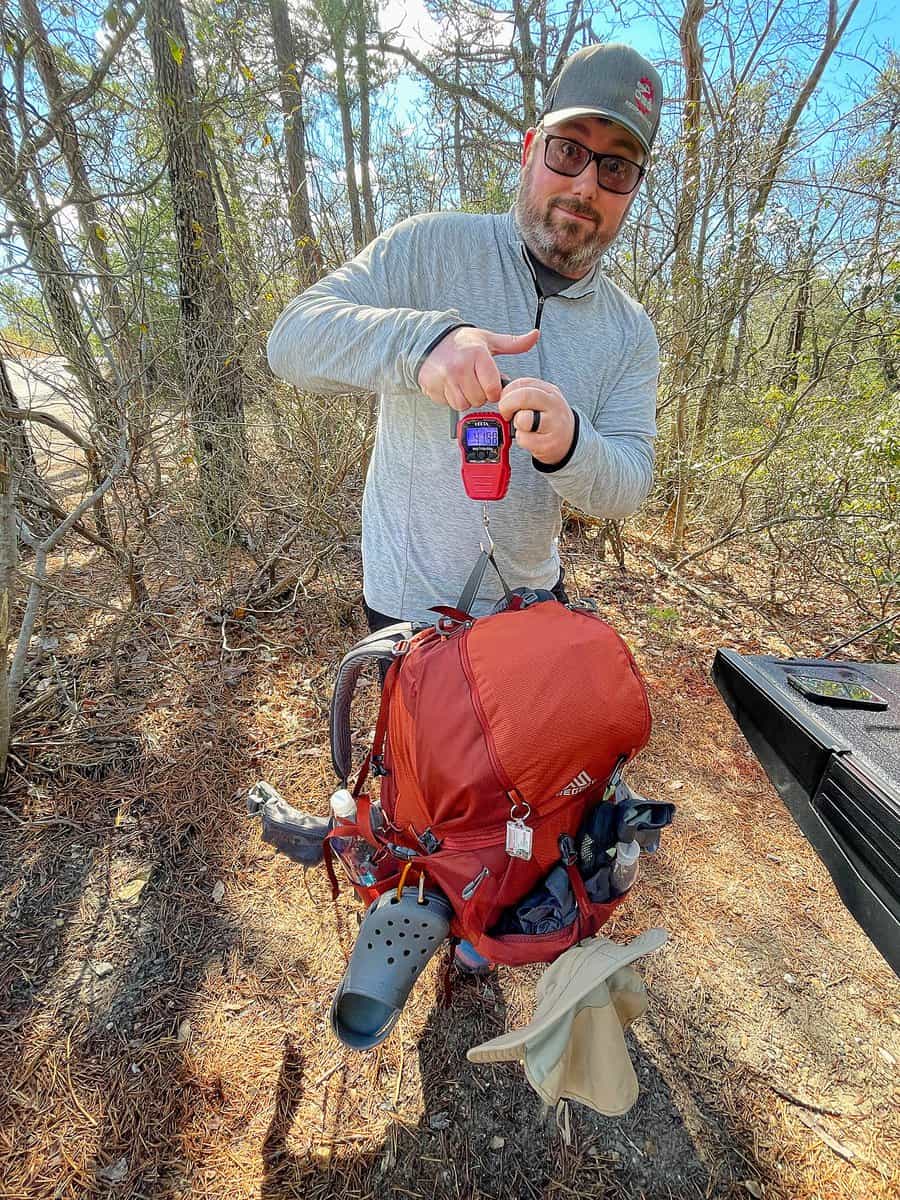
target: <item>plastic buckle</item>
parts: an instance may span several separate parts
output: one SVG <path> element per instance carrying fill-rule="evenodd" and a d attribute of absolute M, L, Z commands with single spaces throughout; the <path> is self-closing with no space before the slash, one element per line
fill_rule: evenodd
<path fill-rule="evenodd" d="M 406 862 L 418 857 L 418 853 L 415 849 L 390 842 L 385 843 L 387 851 L 395 858 L 401 861 Z"/>
<path fill-rule="evenodd" d="M 577 852 L 575 840 L 570 834 L 561 834 L 558 840 L 558 843 L 563 864 L 568 867 L 574 864 L 577 859 Z"/>
<path fill-rule="evenodd" d="M 435 836 L 430 828 L 425 830 L 418 840 L 427 854 L 433 854 L 441 847 L 441 840 Z"/>

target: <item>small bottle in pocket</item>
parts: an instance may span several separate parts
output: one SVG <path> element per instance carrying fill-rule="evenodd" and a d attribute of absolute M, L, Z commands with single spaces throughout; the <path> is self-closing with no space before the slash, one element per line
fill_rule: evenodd
<path fill-rule="evenodd" d="M 640 844 L 635 840 L 626 842 L 620 841 L 616 843 L 615 859 L 613 863 L 610 882 L 613 895 L 621 895 L 628 891 L 637 880 L 639 869 Z"/>
<path fill-rule="evenodd" d="M 362 838 L 354 836 L 343 837 L 338 836 L 331 839 L 331 845 L 353 883 L 368 887 L 395 872 L 395 863 L 382 861 L 386 856 Z M 345 788 L 340 788 L 331 797 L 330 804 L 333 821 L 333 830 L 339 833 L 341 825 L 355 825 L 357 812 L 356 798 Z"/>

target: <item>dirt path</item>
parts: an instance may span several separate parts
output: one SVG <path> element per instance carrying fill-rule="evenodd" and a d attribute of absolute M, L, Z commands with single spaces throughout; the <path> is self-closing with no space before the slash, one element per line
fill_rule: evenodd
<path fill-rule="evenodd" d="M 71 426 L 79 433 L 86 433 L 90 423 L 88 411 L 74 380 L 65 367 L 62 359 L 47 355 L 17 359 L 6 359 L 5 363 L 12 388 L 22 408 L 48 413 Z M 71 441 L 58 431 L 37 422 L 30 422 L 29 431 L 38 466 L 42 473 L 56 474 L 73 463 L 81 461 L 81 457 Z"/>
<path fill-rule="evenodd" d="M 328 691 L 336 659 L 362 630 L 338 624 L 342 579 L 320 579 L 317 592 L 277 619 L 230 625 L 226 652 L 219 628 L 202 614 L 210 599 L 184 581 L 162 582 L 151 622 L 122 634 L 111 661 L 102 613 L 88 633 L 61 600 L 49 617 L 66 630 L 35 674 L 62 683 L 78 704 L 19 731 L 19 766 L 0 818 L 2 890 L 0 1001 L 0 1196 L 33 1199 L 106 1196 L 232 1200 L 416 1197 L 431 1200 L 597 1197 L 640 1199 L 887 1200 L 900 1194 L 897 1063 L 900 1058 L 900 985 L 842 906 L 826 874 L 749 753 L 707 676 L 715 646 L 783 650 L 784 644 L 732 586 L 698 575 L 754 634 L 738 635 L 720 617 L 631 557 L 628 575 L 596 562 L 586 541 L 572 552 L 573 577 L 604 609 L 634 649 L 651 693 L 655 734 L 629 777 L 640 791 L 679 804 L 678 821 L 607 933 L 621 940 L 655 924 L 670 930 L 670 944 L 643 967 L 652 1005 L 629 1039 L 642 1091 L 635 1109 L 620 1119 L 602 1119 L 576 1104 L 548 1115 L 516 1066 L 476 1067 L 465 1059 L 466 1048 L 528 1019 L 539 969 L 501 970 L 487 982 L 462 982 L 442 1007 L 438 960 L 420 981 L 397 1030 L 379 1051 L 360 1056 L 342 1048 L 328 1032 L 327 1010 L 355 935 L 357 904 L 346 895 L 333 907 L 325 879 L 277 857 L 243 816 L 243 790 L 265 776 L 298 806 L 324 811 L 332 780 L 325 733 Z M 795 648 L 814 652 L 815 614 L 799 613 Z M 106 595 L 97 564 L 69 582 Z M 360 733 L 369 727 L 371 708 L 358 716 Z"/>

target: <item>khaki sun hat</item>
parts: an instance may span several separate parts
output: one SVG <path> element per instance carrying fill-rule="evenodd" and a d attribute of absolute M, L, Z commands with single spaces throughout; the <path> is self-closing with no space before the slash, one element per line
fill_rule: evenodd
<path fill-rule="evenodd" d="M 628 964 L 664 946 L 668 936 L 663 929 L 651 929 L 626 944 L 618 944 L 600 936 L 571 948 L 546 970 L 537 985 L 535 1014 L 530 1024 L 470 1049 L 466 1055 L 471 1062 L 521 1061 L 529 1084 L 551 1106 L 564 1098 L 577 1100 L 605 1115 L 620 1115 L 633 1106 L 638 1094 L 638 1084 L 624 1039 L 624 1030 L 647 1009 L 647 997 L 641 977 Z"/>

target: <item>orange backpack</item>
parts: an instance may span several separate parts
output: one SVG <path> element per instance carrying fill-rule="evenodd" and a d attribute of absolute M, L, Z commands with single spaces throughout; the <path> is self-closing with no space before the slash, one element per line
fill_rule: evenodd
<path fill-rule="evenodd" d="M 623 897 L 592 903 L 578 869 L 576 839 L 587 811 L 612 801 L 621 767 L 646 744 L 652 727 L 647 694 L 637 666 L 622 638 L 589 607 L 548 600 L 516 608 L 516 596 L 507 610 L 476 619 L 458 610 L 444 609 L 434 625 L 400 623 L 365 638 L 342 662 L 331 704 L 332 755 L 338 777 L 346 784 L 351 768 L 349 705 L 361 669 L 370 658 L 389 658 L 373 745 L 353 788 L 357 803 L 356 824 L 343 824 L 328 836 L 361 837 L 377 849 L 378 877 L 370 886 L 354 885 L 367 902 L 395 886 L 438 886 L 454 909 L 450 935 L 469 940 L 478 952 L 498 964 L 548 962 L 604 924 Z M 549 933 L 500 933 L 501 918 L 562 862 L 578 908 L 573 924 Z M 364 789 L 370 770 L 380 781 L 377 803 Z M 334 889 L 338 888 L 328 848 L 325 860 Z"/>

